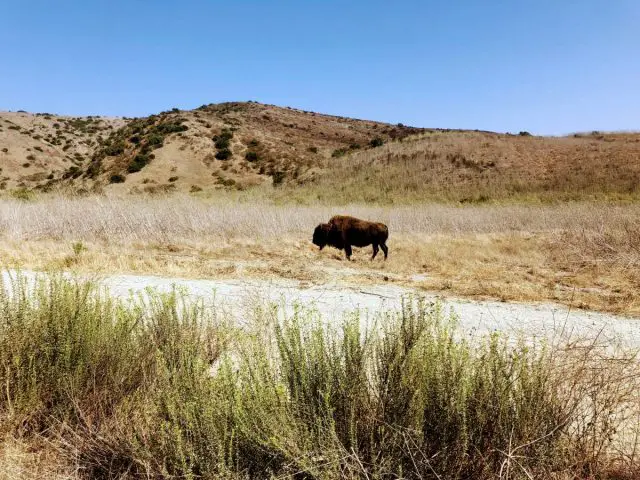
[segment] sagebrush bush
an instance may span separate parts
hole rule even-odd
[[[626,360],[620,370],[612,358],[604,362],[588,348],[567,350],[515,341],[498,334],[466,340],[452,317],[445,316],[438,305],[408,299],[399,313],[379,312],[373,325],[354,315],[327,325],[315,310],[299,307],[287,316],[277,309],[256,309],[256,322],[242,327],[223,322],[214,309],[174,291],[163,295],[149,291],[139,299],[115,300],[97,285],[57,275],[36,279],[4,275],[0,291],[0,430],[18,432],[25,438],[44,438],[88,478],[152,477],[157,478],[453,478],[548,478],[555,474],[604,478],[615,468],[625,468],[631,479],[638,472],[633,448],[624,456],[611,458],[613,430],[620,427],[620,412],[638,411],[623,393],[634,388],[635,360]]]

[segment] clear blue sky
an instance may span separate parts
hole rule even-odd
[[[177,107],[186,109],[220,101],[251,100],[335,114],[427,127],[474,128],[501,131],[559,134],[591,130],[640,130],[640,0],[511,0],[409,1],[399,2],[368,0],[335,1],[75,0],[0,0],[0,110],[23,110],[81,115],[89,114],[139,116]]]

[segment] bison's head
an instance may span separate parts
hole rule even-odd
[[[328,223],[318,224],[314,231],[312,241],[314,245],[318,245],[321,251],[329,242],[329,237],[331,229],[331,225],[327,224]]]

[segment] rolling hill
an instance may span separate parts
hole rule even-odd
[[[594,132],[563,137],[536,137],[524,132],[515,135],[489,132],[418,128],[340,117],[252,102],[210,104],[188,111],[175,109],[140,118],[68,117],[44,113],[0,112],[0,190],[149,192],[210,192],[216,190],[248,190],[261,185],[277,196],[296,201],[360,201],[386,203],[428,200],[476,202],[509,198],[566,199],[597,198],[636,198],[640,187],[640,134]]]

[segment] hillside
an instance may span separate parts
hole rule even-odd
[[[301,202],[313,201],[340,202],[361,201],[387,203],[427,200],[466,202],[478,202],[511,198],[564,199],[603,198],[637,198],[640,184],[640,134],[604,134],[595,132],[564,137],[535,137],[523,132],[517,135],[477,131],[421,129],[321,114],[249,102],[206,105],[192,111],[173,110],[142,118],[63,117],[50,114],[0,113],[0,189],[11,191],[15,189],[136,192],[247,190],[260,185],[266,186],[271,196]]]
[[[302,181],[323,168],[327,158],[344,156],[349,152],[405,137],[420,130],[407,127],[326,115],[248,102],[207,105],[191,111],[172,110],[148,117],[132,119],[76,118],[21,112],[0,114],[0,162],[2,162],[4,189],[21,188],[49,190],[59,187],[91,189],[102,187],[133,192],[144,191],[198,191],[202,189],[225,188],[243,189],[264,183],[279,184],[294,180]]]

